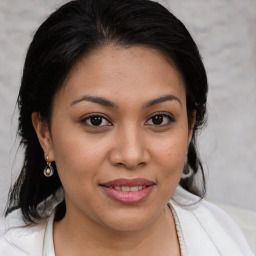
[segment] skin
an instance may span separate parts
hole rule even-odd
[[[178,185],[183,169],[185,158],[192,133],[193,123],[190,127],[187,120],[185,87],[181,75],[171,60],[162,55],[159,51],[141,46],[126,48],[108,45],[97,49],[80,60],[72,70],[63,86],[54,97],[51,130],[40,119],[38,113],[33,113],[32,121],[42,147],[50,161],[55,161],[59,175],[65,191],[65,195],[67,211],[65,217],[60,221],[54,223],[54,244],[56,256],[75,255],[109,255],[181,255],[172,214],[166,205]],[[109,197],[99,185],[118,178],[143,178],[153,181],[155,185],[149,195],[141,202],[134,204],[122,204]],[[88,100],[88,96],[93,97],[103,97],[114,104],[114,107],[102,105]],[[87,116],[93,113],[103,116],[101,126],[92,126],[92,119]],[[155,125],[155,117],[158,113],[161,119],[160,124]],[[162,98],[160,102],[153,101]],[[163,100],[163,96],[169,96]]]

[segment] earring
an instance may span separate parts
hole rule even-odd
[[[181,178],[184,179],[191,177],[193,174],[193,170],[192,172],[191,168],[188,167],[188,160],[186,156],[184,167],[183,174],[182,172]]]
[[[48,156],[47,154],[46,160],[47,164],[45,168],[44,169],[44,176],[46,177],[50,177],[54,174],[54,170],[51,164],[52,163],[48,161]]]

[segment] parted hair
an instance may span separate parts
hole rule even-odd
[[[55,194],[58,189],[62,186],[58,174],[58,169],[51,178],[46,178],[43,174],[43,170],[46,164],[43,152],[32,124],[31,118],[32,112],[38,112],[40,116],[48,125],[50,130],[51,124],[53,99],[57,91],[63,86],[64,82],[71,70],[78,61],[92,51],[101,46],[109,44],[125,47],[140,45],[156,49],[172,60],[183,77],[186,93],[188,123],[192,124],[193,114],[196,110],[196,121],[194,126],[192,139],[188,149],[187,162],[184,167],[185,171],[190,170],[193,174],[189,177],[180,181],[180,185],[188,191],[203,198],[206,190],[204,171],[199,155],[196,144],[198,130],[206,123],[206,106],[208,86],[206,72],[197,46],[183,23],[164,7],[158,3],[147,0],[74,0],[65,4],[51,14],[40,26],[35,33],[27,52],[17,103],[19,111],[18,134],[20,138],[20,145],[24,150],[24,159],[19,176],[10,190],[6,215],[15,209],[21,209],[25,222],[34,222],[42,218],[42,212],[38,210],[39,203],[45,202],[48,197]],[[65,214],[65,200],[57,206],[56,218],[61,219]],[[196,176],[200,175],[201,179],[198,183]],[[54,169],[57,166],[53,163]]]

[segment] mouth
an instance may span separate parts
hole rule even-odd
[[[108,187],[110,188],[125,192],[130,192],[128,191],[133,192],[135,192],[146,188],[148,186],[143,186],[139,185],[141,186],[130,186],[132,187],[126,186],[120,186]]]
[[[140,202],[146,199],[149,195],[153,188],[155,184],[154,182],[146,179],[140,178],[136,178],[138,179],[119,179],[107,182],[108,183],[100,184],[100,185],[105,193],[106,193],[108,197],[120,203],[125,204],[135,204]]]

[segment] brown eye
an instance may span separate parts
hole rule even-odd
[[[164,126],[169,124],[175,122],[175,120],[171,115],[165,114],[157,114],[153,116],[147,121],[147,124],[157,126]]]
[[[162,115],[154,115],[156,116],[152,117],[152,123],[155,125],[161,125],[164,119]]]
[[[94,126],[98,126],[102,124],[103,120],[104,119],[100,116],[92,116],[94,117],[90,117],[90,119],[89,119],[91,124]]]
[[[87,125],[88,126],[96,127],[99,126],[97,127],[106,126],[110,126],[111,124],[106,118],[100,115],[94,115],[87,117],[82,120],[81,122]]]

